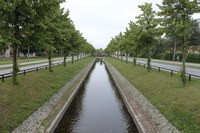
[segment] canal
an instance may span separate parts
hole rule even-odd
[[[109,75],[107,71],[104,63],[100,62],[96,62],[91,72],[82,86],[74,99],[55,130],[54,133],[70,133],[68,132],[77,133],[138,133],[138,132],[132,118],[128,112],[117,89],[114,84]]]

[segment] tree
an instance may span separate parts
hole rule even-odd
[[[140,30],[137,24],[131,21],[129,24],[130,33],[129,38],[130,50],[133,54],[133,62],[135,67],[136,65],[136,63],[139,52],[141,52],[140,50],[142,49],[139,44],[138,39],[138,35],[140,34]]]
[[[139,8],[141,9],[142,13],[142,14],[135,18],[137,18],[138,19],[137,24],[139,25],[140,31],[139,35],[138,36],[138,42],[143,51],[143,52],[147,54],[147,65],[148,72],[150,72],[151,66],[150,64],[151,60],[151,52],[154,47],[155,46],[157,33],[156,28],[158,24],[158,20],[155,18],[156,14],[156,13],[152,8],[152,4],[150,3],[145,3],[144,5],[140,5]]]
[[[188,48],[188,45],[189,39],[191,35],[191,23],[190,19],[192,14],[200,12],[199,2],[196,0],[182,0],[178,1],[170,0],[165,0],[162,2],[162,6],[159,6],[160,10],[161,8],[160,16],[161,14],[164,18],[164,22],[166,20],[173,19],[175,15],[176,17],[176,22],[173,26],[177,31],[177,35],[181,40],[181,51],[183,56],[182,63],[182,67],[181,74],[183,85],[187,84],[186,83],[186,74],[185,65]],[[171,6],[168,6],[170,2]]]
[[[72,59],[72,65],[74,62],[74,54],[79,45],[78,40],[81,35],[81,33],[75,29],[75,26],[72,30],[71,35],[71,37],[69,41],[71,46],[70,51],[71,51]]]
[[[52,61],[51,61],[53,53],[56,48],[57,45],[60,45],[56,42],[57,40],[58,35],[60,35],[60,30],[58,26],[60,22],[58,18],[62,11],[61,11],[60,7],[60,3],[64,1],[65,0],[57,0],[51,1],[45,0],[43,1],[37,1],[35,5],[34,4],[34,8],[37,12],[34,23],[34,30],[33,28],[35,34],[32,37],[36,38],[38,46],[39,47],[44,50],[45,50],[48,56],[49,64],[49,71],[52,72],[53,72],[52,67],[51,68]]]
[[[15,0],[11,1],[1,1],[0,4],[0,17],[1,15],[0,24],[0,30],[2,31],[2,35],[5,42],[5,43],[10,44],[11,44],[13,51],[13,67],[12,74],[13,84],[17,84],[17,74],[18,70],[17,63],[17,50],[20,45],[21,45],[22,41],[30,32],[31,22],[35,15],[35,12],[33,8],[32,7],[32,2],[34,1],[28,0]]]
[[[69,50],[71,46],[69,42],[69,41],[71,37],[72,22],[69,17],[69,11],[65,12],[61,11],[58,15],[58,16],[56,20],[57,22],[55,23],[57,28],[57,33],[55,35],[55,40],[56,44],[55,46],[58,51],[63,52],[63,53],[64,58],[63,63],[66,68],[66,58],[69,53]]]
[[[122,41],[123,49],[124,53],[125,51],[126,61],[127,63],[128,61],[128,57],[130,53],[131,49],[131,37],[130,39],[131,32],[129,28],[126,28],[126,31],[125,31],[122,39],[123,43]]]
[[[172,14],[172,16],[170,17],[166,16],[162,19],[161,24],[162,27],[163,25],[163,29],[165,30],[163,30],[167,37],[168,37],[172,38],[173,42],[173,60],[175,60],[175,57],[177,44],[178,35],[177,37],[178,31],[176,25],[179,20],[178,19],[177,14]],[[173,2],[170,0],[162,2],[165,3],[166,12],[165,12],[167,14],[171,14],[173,11]],[[162,11],[158,13],[160,15],[158,16],[162,16],[164,14],[164,11],[163,13]],[[162,7],[158,5],[161,9]]]

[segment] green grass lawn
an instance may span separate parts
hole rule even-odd
[[[180,75],[176,74],[175,73],[172,77],[169,72],[163,72],[165,71],[157,72],[159,71],[153,68],[151,72],[147,72],[147,69],[142,66],[133,66],[133,64],[122,62],[119,60],[111,58],[106,59],[125,76],[143,95],[162,113],[175,127],[181,131],[191,133],[200,133],[200,80],[192,79],[192,81],[187,83],[187,84],[184,88],[181,81]]]
[[[67,64],[67,67],[61,66],[57,66],[53,67],[53,73],[49,72],[45,69],[39,70],[38,72],[34,72],[28,73],[24,76],[22,75],[18,76],[18,82],[19,82],[17,86],[12,85],[12,80],[11,78],[5,79],[5,82],[0,82],[0,133],[5,132],[10,132],[15,128],[20,125],[23,121],[35,111],[46,101],[54,94],[71,79],[82,69],[90,62],[94,59],[92,58],[86,58],[72,64],[71,63]]]

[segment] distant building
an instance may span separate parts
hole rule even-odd
[[[12,49],[10,45],[7,45],[4,50],[0,50],[0,57],[4,57],[7,58],[11,57],[13,53]],[[22,53],[18,53],[20,54],[17,56],[22,57],[27,57],[27,55]],[[30,52],[29,57],[34,57],[37,55],[35,53],[31,53]]]
[[[10,45],[8,45],[5,50],[5,57],[10,57],[11,55],[11,51],[12,53]]]

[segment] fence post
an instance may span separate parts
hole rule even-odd
[[[173,76],[173,70],[171,70],[171,76]]]
[[[189,83],[191,80],[191,75],[189,75]]]
[[[24,76],[26,72],[24,69]]]
[[[38,72],[38,68],[37,66],[37,70]]]
[[[160,73],[160,66],[158,70],[159,70]]]
[[[46,64],[46,68],[47,70],[47,66]]]
[[[2,75],[2,80],[4,83],[4,75]]]

